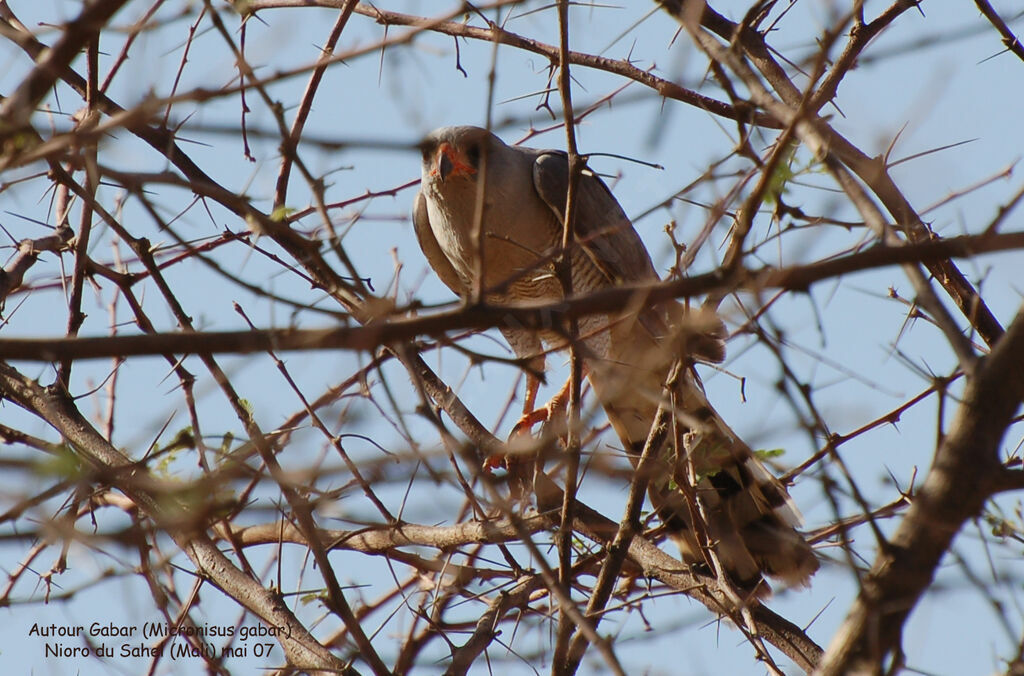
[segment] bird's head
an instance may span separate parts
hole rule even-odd
[[[475,181],[478,173],[489,152],[502,142],[493,134],[482,128],[470,126],[442,127],[430,133],[420,145],[422,156],[422,178],[425,183],[444,184],[453,181]]]

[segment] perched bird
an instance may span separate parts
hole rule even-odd
[[[664,387],[673,364],[682,358],[684,367],[674,393],[672,414],[686,435],[665,435],[647,493],[686,561],[712,569],[715,557],[735,584],[755,595],[767,593],[762,573],[795,585],[806,584],[819,565],[814,552],[797,530],[801,518],[786,490],[712,408],[691,365],[697,360],[720,362],[724,357],[724,326],[712,312],[687,311],[675,301],[650,304],[638,292],[637,301],[618,313],[580,317],[576,331],[587,380],[635,466],[645,445],[661,401],[666,401]],[[432,269],[453,292],[466,299],[479,289],[489,304],[510,306],[563,299],[564,290],[554,265],[562,245],[564,212],[568,187],[568,158],[564,152],[509,146],[485,129],[467,125],[437,129],[422,141],[422,185],[415,199],[413,219],[417,239]],[[659,279],[647,250],[611,192],[597,176],[585,169],[577,184],[573,240],[567,253],[574,296],[625,283],[655,283]],[[516,355],[538,373],[544,368],[544,350],[568,346],[568,328],[559,326],[537,332],[513,325],[500,328]],[[560,401],[534,412],[538,379],[529,375],[521,428],[545,417]]]

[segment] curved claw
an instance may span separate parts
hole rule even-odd
[[[487,472],[493,472],[499,469],[508,469],[508,456],[504,454],[491,454],[483,461],[483,469]]]
[[[551,414],[548,406],[540,408],[523,414],[513,427],[507,440],[511,445],[517,438],[530,435],[534,425],[547,420]],[[494,471],[498,469],[509,469],[510,456],[506,454],[495,453],[490,455],[484,460],[483,467],[485,471]]]
[[[518,437],[527,436],[531,434],[533,426],[538,423],[547,422],[564,413],[568,403],[570,382],[566,381],[562,388],[542,407],[533,409],[538,383],[528,380],[526,402],[526,406],[523,414],[513,427],[508,438],[510,444]],[[497,469],[509,469],[510,461],[510,456],[503,454],[493,454],[484,459],[483,468],[487,471],[493,471]]]
[[[541,422],[545,422],[551,418],[552,414],[552,406],[554,399],[545,406],[523,414],[519,420],[513,427],[509,437],[510,441],[517,436],[530,434],[534,425]]]

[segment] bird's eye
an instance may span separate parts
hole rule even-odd
[[[477,143],[471,144],[467,150],[466,156],[470,164],[475,168],[479,168],[480,156],[480,146]]]

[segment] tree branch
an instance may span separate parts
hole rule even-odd
[[[253,331],[179,333],[48,339],[0,339],[0,359],[43,361],[141,356],[171,353],[188,354],[249,353],[270,350],[325,350],[340,349],[369,351],[394,342],[410,341],[420,336],[441,336],[450,331],[503,326],[510,322],[525,328],[543,328],[588,315],[614,312],[633,306],[640,295],[650,304],[673,298],[691,297],[719,289],[757,292],[772,288],[806,291],[815,283],[847,274],[896,264],[972,256],[983,253],[1024,248],[1024,232],[971,235],[897,246],[879,244],[859,252],[806,265],[781,268],[765,267],[752,271],[744,269],[725,279],[719,271],[651,284],[621,285],[556,303],[524,304],[515,308],[483,305],[462,307],[429,315],[373,321],[361,326],[350,326],[327,329],[272,329]]]
[[[938,450],[931,469],[887,548],[879,554],[852,609],[834,638],[818,672],[824,676],[882,672],[885,657],[899,653],[903,624],[931,583],[940,562],[963,523],[979,514],[988,497],[1004,487],[1000,480],[1005,471],[998,456],[1002,439],[1024,396],[1024,310],[1020,312],[989,356],[981,358],[974,377],[970,379],[950,432]]]
[[[165,529],[196,567],[196,572],[271,626],[284,628],[278,638],[290,663],[299,668],[336,670],[342,673],[355,673],[314,638],[280,600],[276,593],[264,587],[230,561],[204,532],[203,524],[195,522],[194,518],[183,518],[166,499],[154,495],[144,486],[156,482],[144,468],[114,447],[95,430],[59,389],[44,388],[5,363],[0,362],[0,394],[45,421],[67,439],[80,459],[97,475],[126,495],[159,526]]]

